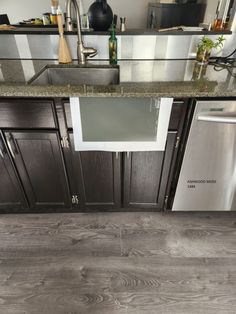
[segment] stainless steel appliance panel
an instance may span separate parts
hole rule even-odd
[[[236,101],[200,101],[197,102],[184,157],[177,188],[173,206],[173,210],[236,210]]]

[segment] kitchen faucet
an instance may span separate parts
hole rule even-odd
[[[77,49],[78,63],[81,64],[85,64],[86,62],[87,57],[89,56],[93,57],[97,54],[97,50],[91,47],[84,47],[84,44],[82,39],[81,28],[80,13],[79,6],[77,2],[77,0],[66,0],[66,27],[67,31],[73,31],[72,14],[71,15],[72,9],[71,11],[72,2],[76,13],[77,27],[78,40],[77,45]]]

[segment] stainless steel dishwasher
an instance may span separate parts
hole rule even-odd
[[[180,173],[173,205],[173,210],[230,210],[236,210],[236,101],[197,101],[196,106]]]

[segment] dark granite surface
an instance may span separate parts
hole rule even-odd
[[[185,31],[177,30],[160,32],[156,29],[128,29],[124,32],[117,31],[117,35],[154,35],[186,35],[207,35],[232,34],[231,30],[211,31]],[[25,26],[17,25],[15,29],[9,30],[0,30],[0,34],[32,34],[37,35],[54,34],[58,34],[57,26],[53,27],[39,26],[33,26],[29,25]],[[109,31],[96,31],[90,30],[88,31],[83,31],[82,34],[85,35],[109,35]],[[69,32],[66,31],[65,34],[68,35],[75,35],[77,31]]]
[[[122,61],[119,63],[120,67],[120,84],[111,86],[72,86],[68,85],[60,86],[30,86],[25,83],[45,65],[57,63],[55,61],[45,60],[0,60],[0,96],[19,97],[29,96],[34,97],[60,97],[79,96],[104,97],[108,96],[121,97],[157,96],[174,97],[236,97],[236,79],[225,69],[217,72],[211,64],[205,67],[199,65],[193,60],[154,60],[144,61],[140,60],[128,61]],[[107,64],[106,61],[89,62],[92,64]],[[235,68],[234,73],[236,74]]]

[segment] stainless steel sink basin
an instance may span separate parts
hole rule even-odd
[[[99,65],[94,66],[88,65],[84,66],[76,65],[48,65],[39,72],[28,81],[28,84],[33,85],[84,85],[108,85],[119,84],[119,66]]]

